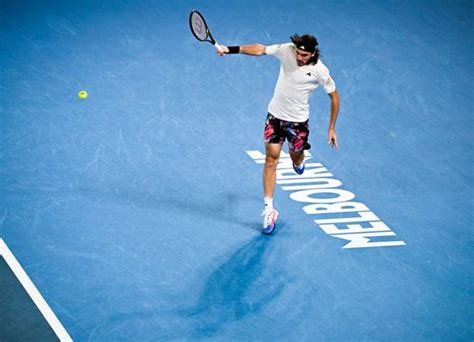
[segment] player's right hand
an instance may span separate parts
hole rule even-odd
[[[219,56],[223,56],[229,52],[229,50],[227,46],[221,45],[217,45],[216,47],[216,51]]]

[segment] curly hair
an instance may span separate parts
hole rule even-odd
[[[320,51],[318,47],[318,42],[316,38],[314,36],[305,34],[301,36],[297,34],[292,35],[290,38],[292,42],[296,47],[305,51],[313,53],[314,52],[315,54],[309,61],[310,64],[315,64],[318,62],[320,55]]]

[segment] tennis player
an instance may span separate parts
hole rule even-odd
[[[227,46],[221,45],[217,52],[220,56],[239,53],[254,56],[268,55],[275,56],[281,64],[278,80],[275,87],[274,94],[268,106],[268,113],[265,124],[264,133],[266,156],[263,174],[264,199],[263,222],[263,234],[270,234],[274,231],[279,213],[273,206],[273,196],[276,180],[276,171],[283,143],[287,140],[294,171],[299,175],[303,174],[305,168],[304,159],[304,151],[311,147],[308,142],[309,130],[308,120],[310,115],[309,106],[309,98],[311,94],[318,86],[322,86],[331,99],[331,107],[328,140],[329,145],[338,148],[338,142],[335,127],[339,109],[339,98],[335,83],[331,77],[328,69],[319,58],[320,54],[317,39],[310,35],[295,35],[290,37],[291,43],[266,46],[259,44],[236,46]]]

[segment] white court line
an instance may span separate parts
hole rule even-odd
[[[49,324],[57,336],[61,341],[72,341],[72,339],[42,296],[17,260],[4,241],[0,237],[0,257],[2,255],[6,262],[28,294]]]

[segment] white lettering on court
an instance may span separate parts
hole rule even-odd
[[[291,159],[287,153],[282,152],[277,169],[276,183],[280,185],[282,190],[290,192],[289,197],[294,201],[304,204],[302,210],[313,218],[314,223],[320,227],[327,235],[340,239],[348,241],[342,249],[383,247],[406,246],[405,241],[395,239],[396,234],[363,203],[355,201],[355,194],[342,188],[342,182],[334,177],[321,163],[314,162],[308,163],[307,161],[313,158],[306,150],[306,167],[303,175],[297,175],[293,169]],[[265,155],[259,151],[245,151],[257,164],[265,164]]]

